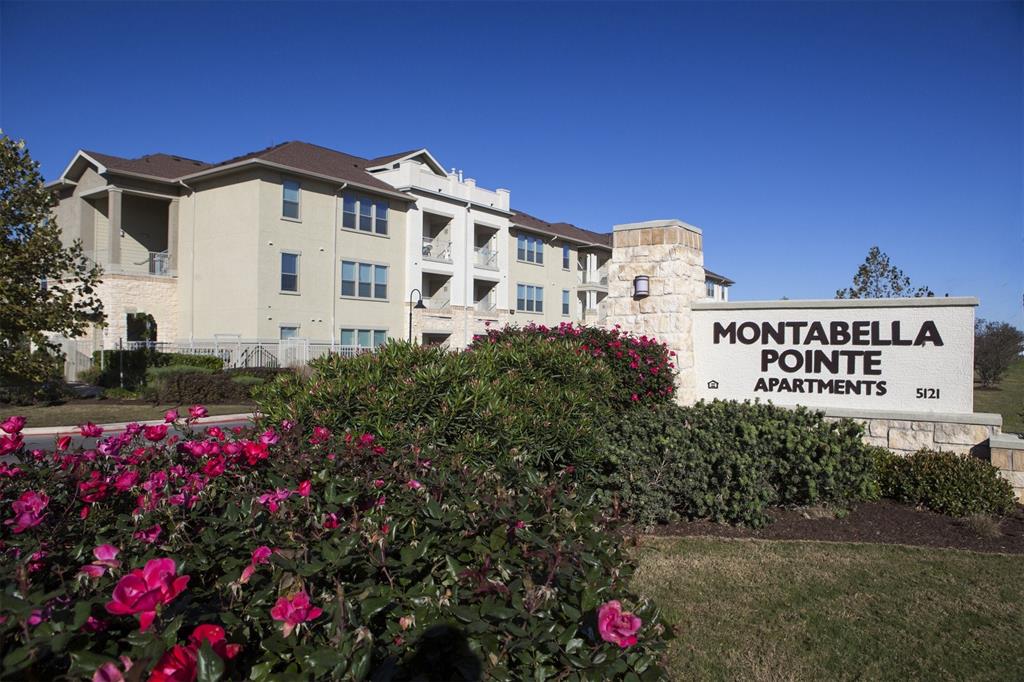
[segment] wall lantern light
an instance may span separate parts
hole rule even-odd
[[[633,299],[639,299],[646,298],[650,294],[649,283],[649,277],[645,275],[639,275],[634,278],[633,283]]]

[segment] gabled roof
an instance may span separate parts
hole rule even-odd
[[[736,283],[734,281],[724,276],[715,273],[705,268],[705,278],[726,286],[730,286]]]
[[[393,164],[410,158],[423,157],[427,164],[437,173],[442,176],[447,175],[443,167],[430,153],[426,148],[417,149],[375,158],[368,161],[366,168],[371,171],[376,170],[390,169]]]
[[[513,208],[511,221],[514,225],[589,245],[605,247],[610,249],[612,245],[612,235],[608,233],[598,233],[564,222],[550,223]]]
[[[148,154],[136,159],[128,159],[92,151],[84,151],[86,155],[104,165],[109,171],[122,171],[151,176],[156,178],[173,179],[210,167],[211,164],[200,161],[163,153]]]

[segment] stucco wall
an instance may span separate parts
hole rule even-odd
[[[515,311],[517,304],[517,284],[523,284],[544,287],[544,311],[540,313],[516,310],[511,320],[516,324],[521,325],[532,323],[554,326],[562,322],[578,321],[583,317],[578,295],[579,283],[577,271],[579,256],[577,245],[548,235],[512,228],[509,232],[508,244],[509,266],[508,309]],[[541,239],[544,246],[542,264],[518,260],[518,234]],[[570,315],[562,315],[562,290],[570,290]],[[562,267],[562,244],[570,245],[570,261],[568,270]]]

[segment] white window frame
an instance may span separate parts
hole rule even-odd
[[[562,269],[565,271],[569,271],[571,268],[572,253],[570,244],[562,244]]]
[[[385,263],[358,261],[343,259],[338,263],[340,285],[339,294],[341,298],[367,301],[388,302],[390,294],[390,265]],[[377,273],[382,270],[385,272],[384,297],[377,297]],[[344,280],[344,266],[347,262],[355,266],[355,280]],[[346,281],[354,282],[354,294],[344,294],[344,288]],[[360,294],[360,284],[369,283],[369,296],[364,296]],[[364,282],[361,276],[365,267],[370,268],[369,282]]]
[[[299,295],[301,291],[301,251],[281,250],[279,262],[279,293],[286,295]],[[283,282],[282,280],[285,274],[293,274],[284,272],[284,255],[290,255],[295,256],[295,290],[288,290],[282,287]]]
[[[517,282],[516,289],[516,311],[519,312],[535,314],[543,314],[544,294],[544,286]],[[519,296],[520,288],[522,288],[524,294],[523,298]],[[519,305],[522,300],[523,306]]]
[[[279,325],[279,340],[288,340],[301,338],[301,325],[292,323],[283,323]],[[284,329],[295,329],[295,335],[291,337],[286,338],[281,335]]]
[[[544,239],[524,233],[517,233],[517,261],[542,266],[544,263]],[[521,250],[520,245],[521,241],[525,243]],[[520,251],[522,251],[522,257],[520,257]]]
[[[282,211],[281,216],[282,219],[296,222],[301,222],[302,216],[302,185],[300,181],[289,178],[282,179],[282,203],[281,207]],[[294,184],[297,198],[294,202],[290,201],[286,198],[286,194],[289,184]],[[285,206],[290,203],[294,203],[296,207],[296,217],[285,215]]]
[[[343,327],[339,328],[339,340],[343,342],[339,344],[343,347],[352,347],[356,348],[357,352],[366,351],[374,351],[381,345],[385,344],[389,339],[388,328],[362,328],[361,327]],[[370,336],[370,346],[365,346],[359,342],[359,336],[361,332],[367,332]],[[343,343],[345,332],[352,332],[355,343],[351,344],[347,344]],[[385,339],[379,344],[375,343],[377,334],[383,334]]]
[[[343,192],[341,199],[341,227],[346,231],[385,238],[390,237],[390,201],[383,198],[374,198],[367,195],[351,192]],[[363,206],[369,204],[369,230],[362,229],[360,225],[363,214]],[[354,213],[347,213],[345,205],[347,200],[354,202]],[[353,215],[353,226],[345,225],[346,215]],[[378,231],[378,225],[383,222],[384,232]],[[381,209],[383,209],[384,217],[380,218]]]
[[[567,289],[562,289],[562,316],[567,317],[571,315],[571,291]]]

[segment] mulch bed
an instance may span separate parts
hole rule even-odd
[[[998,521],[998,535],[980,531],[973,522],[887,501],[861,503],[842,519],[803,510],[772,510],[773,522],[763,528],[756,529],[699,521],[657,526],[649,534],[661,536],[704,536],[774,540],[804,540],[877,543],[960,549],[984,552],[1024,554],[1024,507],[1018,506],[1014,513]]]

